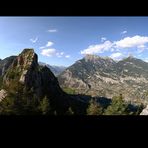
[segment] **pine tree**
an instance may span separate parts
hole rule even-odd
[[[41,101],[39,107],[39,108],[43,115],[45,115],[49,114],[51,108],[50,107],[49,99],[45,96]]]
[[[97,103],[97,100],[91,99],[89,103],[89,105],[87,109],[87,115],[101,115],[103,111],[102,107]]]
[[[105,110],[104,114],[107,115],[124,115],[128,114],[127,111],[128,106],[124,101],[121,93],[120,96],[116,96],[112,98],[112,101],[111,106],[110,104],[106,110]]]

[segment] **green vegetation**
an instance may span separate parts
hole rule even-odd
[[[103,109],[99,104],[98,102],[97,104],[97,101],[93,99],[91,99],[89,103],[89,105],[87,111],[87,115],[102,115],[103,111]]]
[[[6,76],[8,78],[12,80],[15,80],[13,79],[17,80],[22,72],[20,67],[14,67],[16,68],[11,68],[7,71]]]
[[[16,83],[15,86],[8,92],[7,97],[0,102],[0,114],[3,115],[30,115],[39,114],[40,111],[39,111],[37,107],[39,103],[37,98],[34,97],[32,92],[30,91],[25,91],[24,86],[22,84],[18,83],[16,88]]]
[[[57,114],[53,110],[50,104],[50,100],[49,98],[45,96],[44,98],[38,98],[34,95],[34,91],[33,88],[29,89],[27,88],[22,84],[16,81],[15,83],[12,83],[5,89],[10,91],[7,92],[7,97],[0,102],[0,115],[52,115]]]
[[[40,112],[41,111],[43,115],[45,115],[49,114],[51,107],[50,106],[49,99],[45,96],[40,102],[39,107]]]
[[[112,98],[112,102],[110,106],[108,106],[104,113],[104,115],[125,115],[129,114],[127,110],[128,110],[128,104],[125,103],[123,99],[122,94],[119,95],[121,96],[116,96]]]

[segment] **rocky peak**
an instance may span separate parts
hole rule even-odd
[[[8,84],[12,82],[13,81],[18,81],[22,83],[26,83],[26,77],[25,77],[29,72],[30,70],[35,69],[37,68],[38,64],[38,60],[37,56],[34,51],[33,49],[24,49],[22,53],[17,56],[12,63],[10,67],[6,73],[3,80],[5,85],[10,85]]]
[[[106,64],[104,63],[108,64],[112,64],[110,63],[115,64],[116,63],[112,58],[108,57],[101,57],[97,55],[95,55],[88,54],[82,59],[86,62],[89,62],[101,64]]]
[[[97,56],[99,55],[86,54],[84,58],[84,59],[86,62],[89,61],[95,61],[100,59],[102,57]]]
[[[38,66],[38,58],[36,54],[33,49],[24,49],[22,52],[17,58],[13,64],[14,68],[16,66],[17,67],[21,66],[22,69],[24,69],[30,66]]]
[[[51,98],[55,98],[55,95],[57,99],[60,96],[65,95],[59,86],[57,79],[54,75],[50,70],[50,69],[45,66],[40,66],[38,63],[38,59],[37,55],[34,51],[33,49],[24,49],[22,53],[17,56],[7,71],[3,78],[3,85],[5,89],[9,91],[12,88],[14,88],[18,86],[18,84],[22,84],[27,91],[33,91],[34,95],[38,97],[36,98],[41,98],[45,96],[45,95],[50,97]]]

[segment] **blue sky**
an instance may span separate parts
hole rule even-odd
[[[17,55],[25,48],[34,48],[36,53],[37,53],[40,61],[53,65],[63,65],[68,66],[72,64],[77,60],[85,56],[85,54],[94,54],[102,56],[108,56],[116,60],[119,60],[130,55],[132,55],[143,60],[148,61],[148,17],[38,17],[0,17],[0,59],[13,55]]]

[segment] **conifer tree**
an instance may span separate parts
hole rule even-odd
[[[112,98],[112,101],[111,106],[110,104],[106,110],[105,110],[104,114],[107,115],[125,115],[129,113],[127,113],[127,109],[128,105],[124,102],[122,94],[119,95],[121,96],[116,96]]]
[[[51,108],[50,107],[49,99],[45,96],[41,101],[40,104],[39,108],[41,111],[43,115],[45,115],[49,114]]]
[[[100,103],[97,103],[97,100],[91,99],[89,103],[89,105],[87,109],[87,115],[101,115],[103,111],[102,107],[98,104]]]

